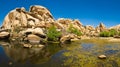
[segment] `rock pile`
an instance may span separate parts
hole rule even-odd
[[[10,30],[6,32],[2,31],[0,33],[0,38],[9,37],[9,34],[11,38],[15,37],[22,38],[21,40],[27,40],[31,42],[40,42],[40,40],[42,40],[46,38],[47,38],[46,35],[47,29],[53,25],[55,25],[58,31],[62,32],[62,36],[60,40],[63,41],[64,41],[68,38],[67,37],[70,39],[74,39],[70,37],[72,36],[68,36],[70,35],[73,35],[73,32],[72,34],[68,32],[68,27],[69,29],[70,25],[73,25],[74,29],[75,28],[82,33],[82,35],[93,37],[94,36],[99,36],[99,33],[103,31],[107,30],[107,29],[103,23],[99,23],[101,24],[95,28],[94,27],[89,25],[83,26],[81,22],[79,20],[75,19],[76,20],[68,19],[60,18],[57,20],[54,19],[52,15],[48,9],[42,6],[35,5],[30,7],[29,11],[26,11],[26,9],[22,7],[23,8],[17,8],[14,10],[13,10],[9,13],[7,15],[4,20],[3,24],[1,28],[1,30]],[[120,25],[115,27],[110,28],[112,29],[114,28],[119,30]],[[74,38],[77,38],[75,34]]]

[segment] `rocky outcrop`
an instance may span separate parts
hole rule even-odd
[[[71,23],[73,26],[74,27],[80,29],[78,30],[82,30],[82,25],[80,21],[79,20],[75,20],[69,19],[59,18],[56,22],[58,27],[66,29],[68,28]]]
[[[120,24],[109,28],[110,29],[114,29],[118,31],[120,31]]]
[[[1,28],[3,30],[10,30],[9,32],[11,36],[12,39],[21,38],[21,40],[28,40],[30,42],[35,42],[39,43],[41,37],[42,38],[46,38],[46,28],[48,28],[55,22],[53,17],[51,13],[50,13],[48,9],[42,6],[34,5],[35,6],[31,6],[28,12],[27,10],[26,12],[25,8],[21,7],[23,8],[17,8],[14,10],[13,10],[9,13],[8,14],[5,18],[3,24]],[[7,34],[9,33],[2,32],[1,32],[0,36],[2,37],[0,38],[4,38],[9,35]],[[33,34],[34,35],[29,35],[29,34]]]
[[[31,6],[30,10],[29,11],[28,13],[25,9],[26,8],[17,8],[14,10],[13,10],[9,13],[8,14],[5,18],[2,26],[2,29],[9,29],[14,30],[14,28],[19,27],[28,27],[26,28],[31,27],[29,28],[36,27],[44,27],[45,26],[46,28],[46,23],[50,23],[54,22],[54,21],[53,17],[49,11],[49,10],[42,6],[40,6],[34,5],[36,6]]]
[[[104,24],[103,23],[99,23],[101,24],[97,27],[96,28],[96,32],[98,32],[98,33],[106,30],[106,28]]]
[[[85,28],[84,34],[88,36],[93,36],[95,32],[95,28],[89,25],[86,25]]]
[[[79,32],[83,34],[82,35],[81,37],[87,36],[85,37],[94,37],[99,36],[100,32],[107,30],[107,29],[103,23],[99,23],[101,24],[95,28],[94,27],[89,25],[83,26],[81,22],[79,20],[75,19],[76,20],[70,19],[68,19],[60,18],[56,20],[55,21],[52,15],[48,9],[42,6],[35,5],[30,7],[29,11],[26,11],[26,9],[22,7],[23,8],[17,8],[14,10],[13,10],[9,13],[8,14],[5,18],[3,24],[1,28],[3,30],[8,30],[7,32],[5,31],[6,32],[1,31],[0,34],[0,38],[8,38],[9,36],[15,40],[13,41],[15,41],[17,37],[19,41],[20,40],[23,41],[21,40],[32,42],[40,43],[41,39],[48,40],[45,38],[49,38],[46,36],[49,28],[54,25],[57,29],[57,31],[61,32],[62,33],[61,38],[58,38],[58,40],[60,40],[63,44],[63,42],[71,40],[71,39],[76,40],[79,35],[76,34],[74,34]],[[117,29],[115,30],[119,31],[120,25],[117,26],[109,28],[112,29]],[[72,24],[72,26],[73,29],[78,29],[73,31],[73,32],[69,32],[69,30],[68,30]],[[73,33],[74,31],[76,33]]]

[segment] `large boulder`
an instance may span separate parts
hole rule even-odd
[[[4,29],[9,29],[13,30],[18,27],[28,27],[26,28],[31,27],[31,28],[34,27],[40,26],[42,27],[46,26],[45,23],[50,23],[54,22],[53,16],[52,15],[47,8],[46,8],[42,6],[34,5],[35,6],[31,6],[29,12],[24,9],[26,8],[21,7],[23,8],[17,8],[14,10],[13,10],[9,13],[7,15],[4,20],[3,24],[1,28]],[[40,25],[42,24],[43,26]]]
[[[31,43],[40,43],[41,38],[38,36],[33,34],[29,34],[27,37],[28,41]]]
[[[2,31],[4,32],[0,32],[0,39],[10,38],[8,37],[10,36],[9,32],[8,32]]]
[[[25,35],[33,34],[37,35],[42,38],[45,38],[46,36],[42,28],[38,28],[32,29],[34,28],[28,28],[28,29],[21,31],[20,34]]]
[[[20,25],[25,26],[26,26],[27,21],[25,20],[28,20],[24,18],[26,18],[26,16],[24,12],[25,9],[23,8],[18,9],[20,8],[15,8],[17,9],[13,10],[9,13],[8,14],[5,18],[2,26],[2,29],[13,29],[18,26],[22,26]]]
[[[37,15],[39,16],[37,17],[41,16],[42,18],[40,19],[44,18],[42,19],[49,19],[49,18],[53,19],[53,17],[51,13],[50,13],[48,9],[42,6],[35,5],[30,7],[30,12]]]
[[[33,30],[33,34],[45,35],[43,31],[44,30],[40,28],[36,28]]]

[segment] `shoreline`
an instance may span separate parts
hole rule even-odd
[[[109,42],[120,42],[120,38],[108,37],[83,37],[85,38],[81,38],[81,40],[91,40],[95,39],[106,40]]]

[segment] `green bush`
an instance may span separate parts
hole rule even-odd
[[[113,36],[118,34],[118,32],[116,30],[112,29],[108,31],[104,31],[100,33],[100,36],[103,37],[113,37]]]
[[[58,41],[59,37],[61,36],[61,32],[57,31],[57,30],[55,26],[51,26],[48,30],[47,33],[47,37],[49,41]]]
[[[113,37],[113,36],[118,34],[116,30],[112,29],[109,31],[111,37]]]
[[[120,30],[118,34],[120,37]]]
[[[82,34],[76,27],[75,29],[71,23],[68,29],[68,32],[71,33],[75,34],[79,36],[83,35]]]
[[[103,31],[105,32],[101,32],[100,35],[102,37],[110,37],[110,33],[107,31]]]

